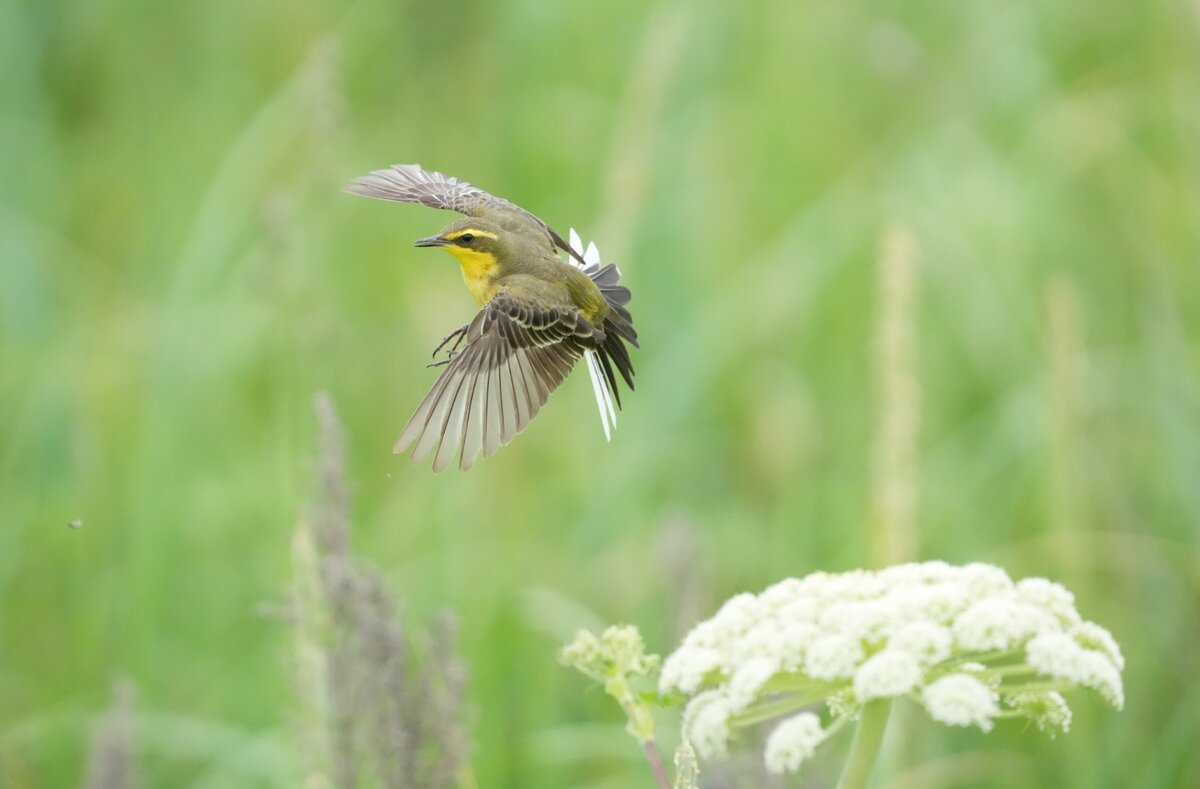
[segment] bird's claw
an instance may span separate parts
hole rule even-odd
[[[443,338],[431,354],[432,358],[436,359],[438,353],[445,349],[447,358],[443,360],[433,362],[427,365],[427,368],[433,368],[442,366],[449,363],[459,351],[459,347],[465,337],[470,324],[465,324]],[[453,344],[448,348],[445,347],[453,340]]]

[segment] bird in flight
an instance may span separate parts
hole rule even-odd
[[[629,310],[630,291],[619,283],[620,272],[613,264],[602,266],[594,243],[586,249],[572,229],[571,244],[539,218],[517,206],[458,179],[408,163],[378,170],[354,180],[344,191],[377,199],[415,203],[465,214],[436,235],[415,241],[417,247],[440,247],[458,259],[467,289],[482,308],[472,320],[450,333],[434,351],[434,359],[444,350],[447,358],[430,365],[444,368],[396,441],[393,452],[402,453],[413,445],[412,460],[417,463],[434,451],[433,471],[443,471],[458,453],[460,469],[469,470],[481,452],[487,458],[522,431],[582,356],[586,360],[607,438],[620,404],[617,372],[632,391],[634,372],[625,343],[638,346]],[[567,262],[558,256],[557,249],[567,252]]]

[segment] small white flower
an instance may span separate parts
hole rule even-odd
[[[1029,692],[1016,694],[1005,699],[1007,703],[1034,722],[1039,729],[1052,737],[1059,732],[1066,733],[1069,729],[1072,713],[1064,698],[1058,692]]]
[[[1045,578],[1025,578],[1018,582],[1015,589],[1018,599],[1052,614],[1057,617],[1062,625],[1067,626],[1080,622],[1080,617],[1075,607],[1075,596],[1064,587]]]
[[[818,716],[812,713],[806,712],[787,718],[777,726],[768,737],[765,748],[764,759],[768,771],[777,774],[796,771],[804,761],[810,758],[825,737]]]
[[[970,563],[961,568],[961,579],[966,585],[970,594],[977,599],[998,594],[1013,589],[1014,585],[1012,581],[1005,571],[996,566],[982,563]]]
[[[634,625],[610,626],[601,634],[601,643],[606,653],[618,672],[645,675],[657,667],[658,657],[646,655],[644,642],[640,633]]]
[[[728,599],[713,619],[722,634],[727,637],[735,637],[745,632],[757,621],[761,614],[760,606],[755,595],[748,593],[742,593]]]
[[[777,658],[779,651],[778,635],[781,629],[781,624],[772,617],[765,617],[751,627],[742,635],[733,641],[727,652],[727,661],[734,666],[759,658]]]
[[[816,625],[808,622],[796,622],[783,626],[776,634],[775,641],[777,648],[774,654],[786,671],[795,672],[803,665],[804,657],[811,644],[820,637],[821,631]]]
[[[827,604],[840,601],[863,600],[878,597],[888,588],[873,572],[865,570],[854,570],[837,574],[821,574],[821,581],[817,590],[817,597]]]
[[[722,691],[707,691],[696,696],[688,705],[684,714],[682,729],[684,738],[689,741],[699,755],[706,759],[717,759],[724,758],[728,751],[730,707]]]
[[[951,674],[935,681],[924,689],[922,699],[927,710],[933,719],[949,725],[960,726],[976,725],[984,732],[990,731],[993,725],[992,720],[1000,711],[997,705],[996,694],[976,677],[965,674]]]
[[[771,678],[778,670],[778,664],[773,660],[761,657],[752,659],[741,665],[734,673],[730,679],[728,686],[727,695],[728,704],[733,712],[739,712],[745,709],[754,701],[759,691]]]
[[[815,623],[821,614],[821,607],[816,597],[796,597],[779,605],[777,609],[777,617],[781,622],[790,623]]]
[[[1027,662],[1040,673],[1096,690],[1117,709],[1123,708],[1123,686],[1119,671],[1107,654],[1083,647],[1072,637],[1063,633],[1046,633],[1036,637],[1026,645]]]
[[[862,643],[856,638],[839,634],[819,637],[810,645],[805,657],[805,673],[817,680],[829,681],[851,677],[863,657]]]
[[[693,628],[685,637],[680,648],[711,648],[719,644],[721,635],[713,620],[706,620]]]
[[[929,666],[944,660],[950,655],[953,643],[952,635],[948,629],[932,622],[920,621],[910,623],[898,629],[888,641],[888,649],[901,651],[907,653],[924,666]]]
[[[926,621],[945,626],[950,625],[958,615],[968,607],[973,601],[965,585],[951,581],[942,583],[908,587],[903,587],[895,593],[898,614],[905,622]]]
[[[580,629],[576,634],[575,638],[562,649],[560,655],[563,662],[591,675],[595,672],[595,665],[600,663],[602,659],[602,648],[600,640],[589,631]]]
[[[845,687],[826,696],[826,705],[830,713],[836,718],[849,718],[857,712],[860,705],[851,687]]]
[[[659,680],[660,692],[667,693],[675,689],[690,694],[697,692],[707,675],[720,667],[720,653],[715,649],[703,647],[679,649],[669,657],[663,666]]]
[[[765,589],[759,596],[759,600],[767,607],[778,608],[798,598],[802,592],[801,580],[793,578],[788,578]]]
[[[953,624],[953,633],[958,644],[968,650],[980,651],[1003,650],[1014,648],[1038,632],[1058,629],[1058,620],[1042,610],[1009,596],[1005,595],[989,597],[974,604],[956,618]]]
[[[819,619],[819,626],[829,632],[842,633],[867,643],[881,643],[897,622],[896,610],[879,599],[870,601],[850,601],[837,603],[828,607]]]
[[[865,661],[855,673],[853,680],[854,692],[861,703],[876,698],[901,696],[914,689],[922,680],[923,672],[915,659],[907,653],[889,648],[874,655]]]
[[[879,571],[878,576],[887,586],[916,586],[941,583],[953,580],[960,569],[952,566],[943,561],[929,561],[920,563],[908,563],[889,567]]]
[[[1125,667],[1125,662],[1119,646],[1109,631],[1101,626],[1091,622],[1081,622],[1073,627],[1070,632],[1075,641],[1083,647],[1090,650],[1098,651],[1106,655],[1117,669],[1123,671]]]

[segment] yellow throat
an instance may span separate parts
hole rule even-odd
[[[464,282],[473,297],[479,305],[483,306],[494,296],[497,288],[495,281],[499,268],[499,263],[495,255],[490,252],[476,250],[455,246],[442,247],[457,259],[460,265]]]

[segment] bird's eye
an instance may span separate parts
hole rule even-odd
[[[458,237],[459,243],[464,244],[470,244],[474,239],[474,235],[470,233],[466,233]]]

